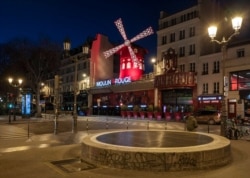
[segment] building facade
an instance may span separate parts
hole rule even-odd
[[[221,32],[218,36],[222,38],[222,34],[230,35],[232,27],[227,25],[231,25],[228,21],[224,21],[223,19],[232,18],[231,16],[226,16],[225,12],[218,1],[205,1],[199,0],[196,6],[190,8],[174,14],[169,15],[165,12],[160,12],[159,29],[157,32],[157,59],[158,65],[156,70],[158,74],[164,75],[164,78],[169,78],[172,74],[168,74],[168,63],[165,55],[169,49],[175,50],[177,55],[177,66],[175,75],[185,72],[194,72],[196,76],[197,85],[192,87],[184,88],[184,86],[175,86],[166,84],[165,87],[159,87],[155,85],[161,94],[161,106],[172,104],[172,106],[177,106],[182,105],[177,99],[173,102],[172,94],[166,94],[164,99],[164,93],[171,93],[171,90],[179,90],[180,93],[184,93],[189,90],[193,90],[192,101],[195,109],[209,109],[221,111],[222,107],[222,103],[225,98],[226,101],[227,115],[231,118],[239,115],[246,116],[245,111],[247,107],[244,103],[248,105],[246,100],[248,92],[246,88],[233,87],[235,77],[231,77],[234,75],[238,76],[242,73],[247,73],[249,66],[249,57],[246,52],[249,42],[245,42],[244,46],[239,39],[232,39],[233,43],[227,44],[226,56],[223,63],[223,56],[220,45],[213,43],[211,43],[207,33],[207,29],[210,24],[216,20],[218,23],[218,19],[222,19],[223,22],[219,23],[219,27],[223,27]],[[224,81],[223,70],[225,71],[225,75],[228,80],[229,86],[228,90],[224,88]]]

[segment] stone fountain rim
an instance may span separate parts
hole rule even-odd
[[[113,133],[123,132],[148,131],[154,131],[163,132],[163,131],[157,130],[140,130],[136,129],[134,130],[124,130],[126,131],[117,130],[88,135],[84,138],[83,139],[83,143],[90,146],[102,149],[117,150],[127,152],[133,152],[137,151],[144,152],[153,152],[155,153],[160,152],[158,153],[167,152],[177,152],[175,153],[182,152],[196,152],[207,151],[229,146],[231,142],[227,138],[217,135],[209,133],[195,132],[188,132],[189,134],[195,134],[204,135],[212,138],[214,140],[206,144],[192,146],[178,147],[168,147],[170,148],[162,147],[139,147],[123,146],[110,144],[98,141],[96,138],[101,135]],[[163,130],[165,131],[164,132],[169,132],[188,133],[186,132],[188,131],[167,130]]]

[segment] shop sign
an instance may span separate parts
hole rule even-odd
[[[114,85],[118,85],[131,83],[131,78],[129,77],[126,77],[122,78],[117,78],[105,80],[99,81],[96,82],[96,87],[101,87]]]
[[[161,75],[155,76],[155,80],[154,85],[156,87],[163,88],[170,87],[183,86],[181,87],[190,86],[196,86],[197,81],[196,77],[196,73],[194,72],[179,72],[177,73],[168,73]]]
[[[97,87],[110,86],[112,82],[111,83],[111,79],[108,80],[98,81],[97,80],[96,85]]]
[[[215,101],[216,100],[217,101],[222,99],[222,97],[220,96],[201,96],[203,97],[198,97],[198,100],[201,101],[210,101],[214,100]]]

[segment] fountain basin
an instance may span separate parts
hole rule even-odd
[[[123,169],[150,171],[176,171],[198,169],[204,169],[226,165],[231,161],[231,153],[230,140],[217,135],[197,132],[175,131],[143,130],[129,130],[125,131],[113,131],[90,135],[84,138],[82,142],[82,147],[81,158],[97,165]]]

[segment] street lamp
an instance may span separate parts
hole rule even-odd
[[[23,80],[22,82],[22,79],[14,80],[14,79],[10,77],[9,79],[8,77],[8,81],[11,86],[15,88],[19,88],[22,84]],[[16,110],[15,112],[16,108],[16,98],[14,99],[13,110],[13,121],[16,121],[16,112],[15,114]],[[9,123],[11,123],[11,113],[9,109]]]
[[[226,98],[228,94],[228,78],[225,74],[225,62],[227,46],[228,43],[232,38],[233,37],[239,34],[239,31],[241,27],[242,21],[242,17],[236,17],[232,19],[232,28],[234,29],[234,33],[229,36],[227,40],[223,35],[223,37],[221,41],[219,41],[215,39],[217,31],[217,27],[215,26],[211,26],[208,28],[208,32],[210,39],[211,37],[211,42],[215,42],[221,45],[222,57],[222,66],[221,64],[222,72],[222,79],[224,96],[222,100],[221,127],[221,134],[222,136],[226,136],[226,132],[227,122],[226,124],[227,116],[227,102],[226,104],[227,99]]]
[[[151,61],[153,65],[153,72],[155,75],[157,71],[157,67],[156,58],[152,58]]]
[[[85,91],[88,85],[87,74],[85,73],[83,73],[82,77],[83,75],[83,85],[84,83],[83,89],[85,89]]]
[[[21,86],[20,85],[22,84],[22,81],[23,83],[22,79],[18,79],[17,81],[14,81],[14,79],[10,77],[9,79],[8,77],[9,84],[14,87],[16,88]]]
[[[77,58],[72,59],[74,60],[75,67],[74,80],[74,108],[73,113],[72,128],[72,133],[77,133],[77,96],[78,88],[77,84],[78,85],[77,81],[78,67],[78,61],[79,59]]]

